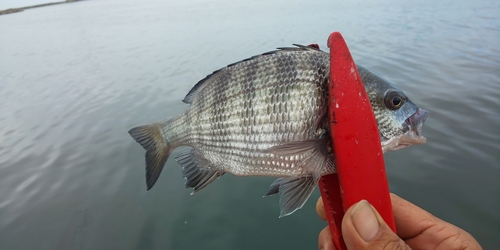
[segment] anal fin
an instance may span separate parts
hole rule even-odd
[[[198,155],[194,149],[186,151],[179,154],[175,159],[182,168],[182,175],[186,180],[185,187],[194,189],[191,195],[204,188],[212,182],[224,174],[225,172],[219,169],[212,168],[206,159]]]
[[[264,197],[271,196],[279,193],[280,182],[281,182],[283,178],[279,178],[274,181],[273,182],[270,186],[270,188],[268,192]]]
[[[303,177],[296,177],[278,178],[271,184],[269,192],[264,196],[268,196],[280,193],[280,202],[279,200],[280,208],[280,218],[291,214],[302,207],[308,199],[312,193],[317,183],[312,176],[307,176]]]

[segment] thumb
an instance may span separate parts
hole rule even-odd
[[[410,249],[410,247],[405,244],[405,242],[396,235],[385,222],[377,211],[366,200],[362,200],[348,209],[345,214],[342,223],[342,232],[344,240],[348,249],[372,249],[376,250],[381,249],[387,250],[392,249]]]

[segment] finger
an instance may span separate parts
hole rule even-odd
[[[417,206],[403,199],[396,195],[391,194],[392,205],[398,234],[410,247],[417,249],[482,249],[474,237],[465,231],[455,226],[436,217]]]
[[[321,250],[336,250],[335,246],[333,244],[331,233],[329,228],[327,225],[320,233],[318,239],[318,248]]]
[[[321,219],[326,220],[327,220],[325,211],[323,203],[322,197],[319,197],[319,198],[316,204],[316,209],[317,213]]]
[[[344,240],[348,249],[398,249],[410,249],[390,228],[385,222],[380,215],[366,200],[362,200],[348,209],[345,214],[342,223],[342,232]]]
[[[417,236],[428,227],[438,223],[438,219],[431,214],[417,206],[407,201],[396,195],[391,193],[391,198],[393,209],[398,235],[403,239],[407,239],[412,238]]]

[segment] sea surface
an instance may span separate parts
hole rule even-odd
[[[500,98],[500,2],[495,0],[463,1],[381,1],[276,1],[208,0],[176,1],[91,0],[27,10],[23,12],[0,16],[0,249],[316,249],[318,232],[327,224],[316,216],[315,203],[320,193],[316,190],[304,208],[287,217],[279,219],[278,197],[262,198],[274,178],[224,176],[192,197],[185,188],[181,170],[171,156],[153,190],[146,191],[144,167],[144,150],[126,133],[132,127],[174,117],[188,107],[180,101],[196,82],[220,67],[285,45],[318,43],[325,50],[328,35],[334,31],[341,31],[357,63],[377,73],[404,91],[420,107],[431,111],[423,132],[428,139],[427,144],[387,153],[385,157],[391,191],[471,233],[487,249],[498,249],[500,245]]]

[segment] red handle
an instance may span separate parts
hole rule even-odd
[[[334,181],[335,175],[322,177],[319,184],[326,210],[328,220],[337,249],[346,249],[341,236],[341,222],[343,214],[350,206],[364,199],[374,206],[394,232],[395,226],[392,209],[380,140],[380,136],[371,105],[360,76],[347,46],[340,32],[333,32],[328,39],[328,46],[330,50],[330,78],[329,93],[331,98],[329,108],[330,131],[333,143],[335,161],[338,177],[338,182]],[[341,212],[338,204],[336,208],[335,203],[340,203],[340,196],[342,201],[343,210]]]
[[[343,240],[342,236],[341,225],[344,213],[342,205],[341,190],[337,174],[329,174],[321,177],[318,184],[320,189],[321,194],[327,219],[332,237],[332,240],[337,250],[345,250],[347,249]]]

